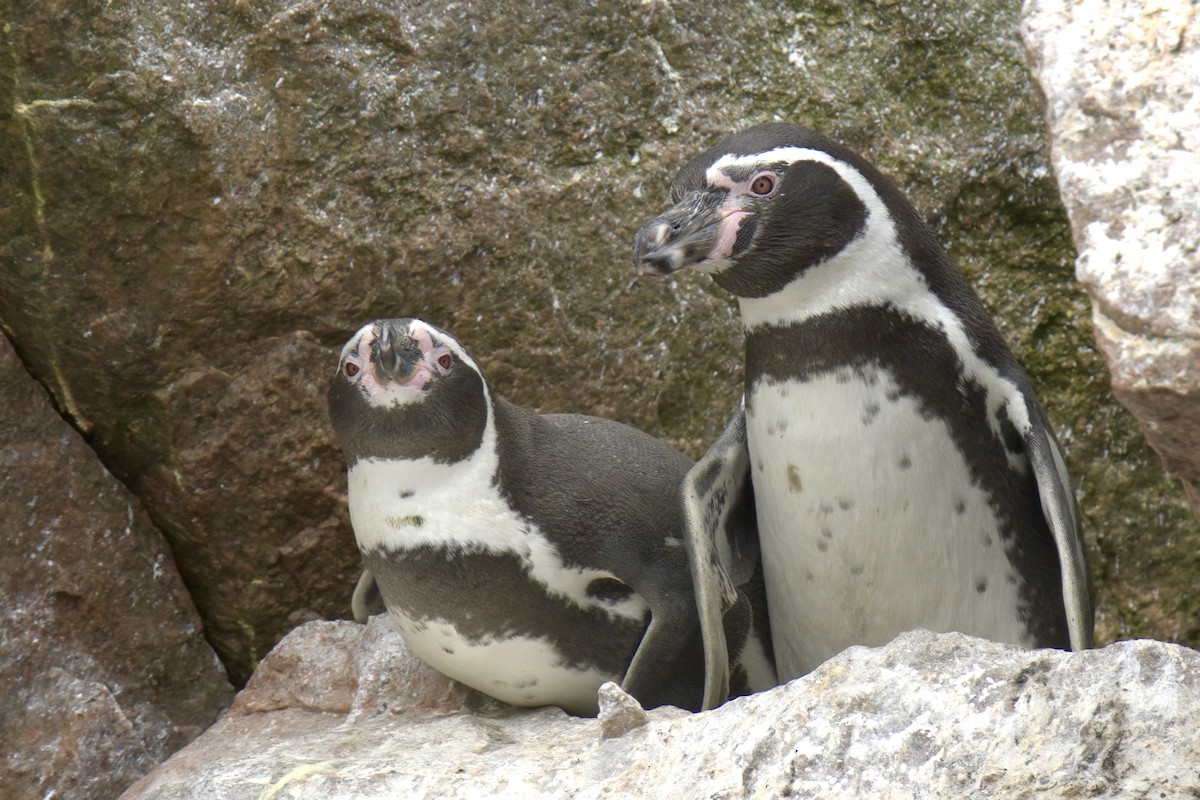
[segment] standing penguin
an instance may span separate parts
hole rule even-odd
[[[529,706],[553,704],[577,714],[595,714],[600,683],[617,680],[646,707],[669,704],[696,710],[702,706],[704,677],[701,633],[682,538],[685,519],[679,489],[693,462],[634,427],[589,416],[535,414],[492,396],[477,363],[451,334],[416,319],[389,319],[364,325],[345,345],[328,395],[331,420],[347,457],[350,518],[366,568],[354,595],[354,614],[361,619],[383,605],[413,652],[443,673],[508,703]],[[745,690],[774,685],[768,645],[752,633],[750,599],[742,592],[721,625],[733,649],[722,656],[742,660]]]
[[[956,631],[1030,647],[1085,648],[1091,644],[1093,619],[1075,501],[1058,444],[1023,371],[977,298],[924,222],[892,183],[856,153],[795,124],[767,124],[735,134],[688,162],[671,185],[673,207],[644,226],[637,235],[633,261],[640,272],[667,274],[686,267],[707,273],[738,298],[745,336],[745,405],[688,481],[691,558],[710,665],[720,661],[720,609],[729,603],[729,575],[743,572],[760,547],[779,679],[799,677],[851,644],[880,645],[909,628]],[[720,663],[709,683],[725,680]]]

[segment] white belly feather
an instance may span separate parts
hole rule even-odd
[[[886,370],[878,369],[861,374],[827,375],[807,381],[759,382],[754,389],[746,421],[771,621],[780,679],[803,675],[850,644],[882,645],[901,632],[919,627],[939,631],[961,631],[1000,641],[1027,644],[1017,615],[1018,597],[1015,576],[997,533],[998,525],[985,493],[971,483],[969,469],[943,421],[922,418],[916,399],[903,396]]]

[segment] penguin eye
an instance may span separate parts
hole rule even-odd
[[[761,173],[753,178],[750,185],[750,190],[754,195],[761,196],[768,196],[773,192],[777,184],[776,176],[771,173]]]
[[[437,362],[442,369],[448,370],[452,366],[453,360],[450,354],[442,354],[437,360]]]
[[[352,378],[356,376],[360,371],[360,367],[354,362],[349,361],[344,364],[343,370],[346,376]]]

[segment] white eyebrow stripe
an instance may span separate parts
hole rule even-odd
[[[739,156],[731,154],[724,155],[716,161],[706,170],[705,178],[709,185],[714,187],[729,188],[734,180],[728,171],[740,168],[752,170],[772,165],[788,166],[799,161],[816,161],[830,166],[841,165],[845,163],[820,150],[790,146],[784,146],[760,153]]]

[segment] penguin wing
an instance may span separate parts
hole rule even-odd
[[[363,572],[358,580],[352,596],[351,606],[354,619],[360,623],[366,623],[370,616],[382,613],[386,610],[377,584],[372,572],[369,568],[364,568]]]
[[[701,626],[704,647],[705,681],[703,708],[712,708],[724,702],[728,695],[730,675],[729,652],[724,626],[725,613],[739,601],[738,587],[751,579],[759,559],[758,539],[743,400],[721,436],[684,478],[683,497],[686,523],[685,543]]]
[[[1036,403],[1026,403],[1030,407],[1032,424],[1024,438],[1025,444],[1035,476],[1044,515],[1054,538],[1061,566],[1062,590],[1072,650],[1081,650],[1092,646],[1094,617],[1091,601],[1088,571],[1083,549],[1078,509],[1062,454],[1049,423]]]

